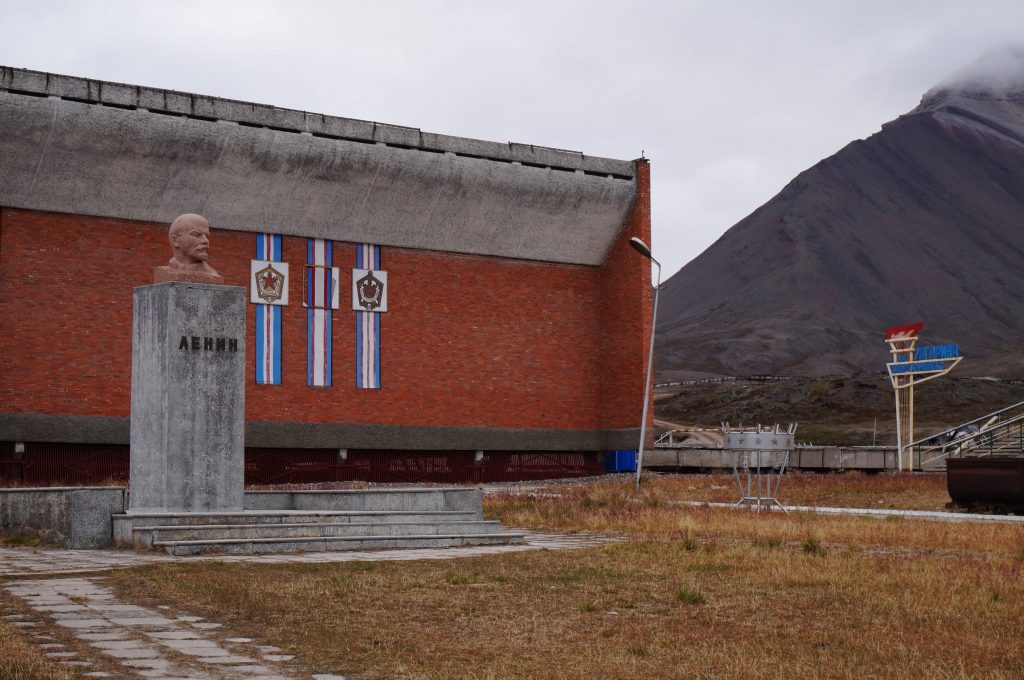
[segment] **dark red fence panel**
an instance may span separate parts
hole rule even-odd
[[[514,451],[494,452],[485,452],[480,466],[483,470],[481,481],[490,482],[516,481],[591,476],[604,474],[603,453],[599,452],[518,452]]]
[[[601,452],[523,452],[507,451],[485,452],[479,460],[474,451],[387,451],[351,449],[342,458],[336,449],[303,450],[299,449],[246,449],[246,484],[263,484],[307,483],[356,480],[380,483],[472,483],[532,480],[600,475],[604,473],[603,456]]]
[[[22,484],[24,463],[23,454],[14,454],[14,442],[0,442],[0,484]]]
[[[471,474],[475,452],[457,451],[397,451],[349,450],[346,462],[339,470],[340,478],[347,480],[359,480],[382,483],[456,483],[473,481]]]
[[[475,483],[532,480],[599,475],[603,473],[603,454],[599,452],[541,452],[487,451],[478,458],[474,451],[408,451],[350,450],[343,456],[335,449],[246,448],[245,453],[245,484],[252,485],[292,484],[344,481],[362,481],[384,483]],[[14,442],[0,442],[0,483],[32,486],[55,485],[84,485],[127,481],[129,476],[129,446],[41,443],[27,442],[23,453],[14,453]]]
[[[245,485],[256,485],[310,483],[337,481],[338,449],[292,449],[270,448],[245,448]]]
[[[129,446],[26,442],[24,453],[15,454],[11,443],[10,452],[0,453],[0,477],[6,482],[29,486],[82,486],[127,481],[129,476]]]

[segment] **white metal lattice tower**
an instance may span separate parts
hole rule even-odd
[[[947,373],[962,359],[956,344],[917,347],[918,334],[923,326],[923,322],[888,328],[884,342],[889,344],[892,361],[886,365],[894,389],[896,409],[898,470],[913,470],[913,452],[909,445],[914,441],[914,386]]]

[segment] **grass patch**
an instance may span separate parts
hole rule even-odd
[[[811,536],[809,536],[802,542],[801,547],[804,553],[813,556],[822,557],[826,555],[827,551],[818,538]]]
[[[23,546],[34,547],[46,544],[41,537],[37,535],[18,533],[5,533],[0,536],[0,544],[15,547]]]
[[[445,575],[445,581],[448,585],[457,586],[467,585],[472,582],[469,576],[465,574],[458,574],[449,572],[449,573]]]
[[[695,531],[687,527],[686,534],[682,537],[681,544],[684,549],[691,552],[697,550],[700,545]]]
[[[6,622],[0,621],[0,678],[7,680],[75,680],[81,677],[78,674],[45,658],[36,645],[15,627]]]
[[[706,600],[704,596],[699,590],[688,587],[683,587],[676,591],[675,598],[677,602],[693,605],[697,605],[704,604]]]
[[[773,536],[772,537],[756,538],[753,541],[753,546],[770,549],[777,549],[782,547],[784,543],[781,537]]]

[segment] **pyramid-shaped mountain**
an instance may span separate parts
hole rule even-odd
[[[990,55],[926,94],[916,109],[888,123],[868,139],[856,141],[797,176],[778,195],[736,225],[664,284],[659,307],[656,359],[659,370],[688,370],[740,375],[759,373],[806,375],[883,370],[888,354],[882,338],[888,326],[924,320],[923,338],[931,342],[957,342],[966,358],[957,372],[1011,376],[1024,375],[1024,115],[1024,50],[1016,48]]]

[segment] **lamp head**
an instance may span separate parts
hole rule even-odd
[[[629,243],[635,250],[648,259],[653,259],[652,254],[650,249],[642,240],[637,237],[630,237]]]

